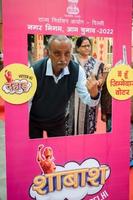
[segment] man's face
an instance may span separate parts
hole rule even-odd
[[[61,41],[56,40],[52,41],[52,42],[50,46],[49,52],[49,56],[51,59],[54,73],[60,73],[62,69],[66,67],[69,63],[71,58],[71,43],[68,41]]]

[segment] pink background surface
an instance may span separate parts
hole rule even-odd
[[[6,122],[5,126],[6,136],[6,152],[7,174],[7,200],[26,200],[31,199],[28,194],[30,186],[34,177],[40,174],[40,170],[36,162],[36,154],[38,145],[43,143],[46,146],[51,146],[53,149],[56,164],[63,165],[67,162],[74,161],[80,163],[84,160],[90,158],[95,158],[102,164],[106,164],[110,166],[111,170],[111,174],[103,188],[103,190],[107,190],[109,194],[108,200],[113,200],[117,199],[122,200],[128,200],[128,185],[129,163],[129,149],[130,115],[130,104],[129,100],[125,101],[121,101],[113,100],[113,129],[111,134],[103,134],[89,135],[51,139],[40,139],[32,140],[28,139],[28,108],[27,104],[19,105],[17,106],[6,103],[6,109],[5,114]],[[65,19],[67,2],[66,0],[56,0],[52,1],[46,0],[33,1],[3,0],[3,7],[4,34],[4,59],[5,65],[18,62],[19,63],[27,64],[27,33],[38,33],[38,31],[27,31],[27,24],[39,24],[38,17],[61,17]],[[114,63],[122,59],[122,45],[127,45],[128,61],[130,64],[131,36],[131,0],[103,0],[99,1],[93,0],[79,0],[78,6],[80,10],[80,17],[86,21],[94,19],[98,20],[102,20],[106,23],[103,28],[111,28],[115,31],[112,36],[114,43],[113,47]],[[88,36],[103,36],[107,37],[112,35],[94,33],[96,34],[85,34]],[[54,34],[56,33],[43,30],[39,32],[45,34]],[[86,199],[90,199],[94,196],[87,196]],[[69,25],[65,24],[63,28],[65,28]],[[65,30],[63,34],[68,34]],[[61,34],[57,32],[56,34]]]

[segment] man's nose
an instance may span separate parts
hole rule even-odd
[[[60,56],[61,61],[65,61],[66,59],[65,55],[63,54],[61,54],[61,58]]]

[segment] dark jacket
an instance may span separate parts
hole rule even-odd
[[[46,70],[48,57],[44,59],[38,62],[33,66],[34,70],[37,80],[37,89],[33,99],[30,114],[31,119],[36,121],[45,122],[47,123],[62,119],[64,116],[65,118],[65,112],[66,106],[70,97],[72,93],[75,89],[77,81],[78,81],[79,65],[72,61],[71,60],[68,66],[70,73],[69,75],[65,75],[64,77],[60,79],[58,83],[55,83],[54,78],[51,76],[46,76]]]

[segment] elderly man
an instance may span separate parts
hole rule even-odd
[[[66,107],[71,96],[75,89],[75,87],[82,101],[90,106],[97,106],[99,99],[98,83],[93,75],[86,80],[85,74],[83,69],[78,64],[71,60],[71,55],[72,47],[71,40],[67,37],[63,35],[59,35],[57,36],[51,36],[48,43],[49,51],[49,57],[43,59],[34,64],[33,68],[37,79],[37,89],[35,94],[33,98],[30,112],[29,127],[29,134],[30,138],[43,138],[43,131],[47,132],[48,137],[65,136],[65,115]]]

